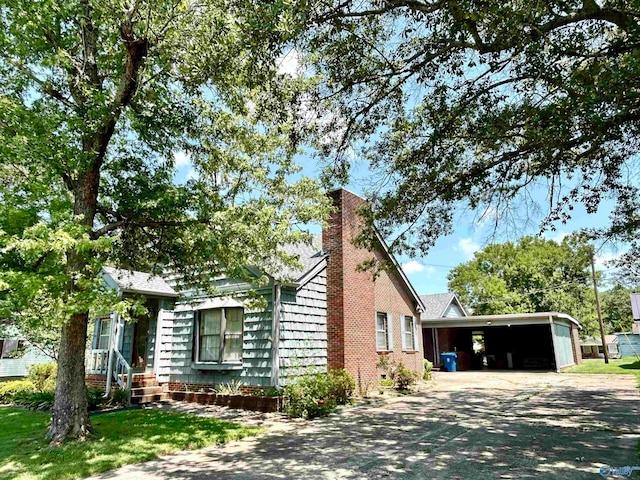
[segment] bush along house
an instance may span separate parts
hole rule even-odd
[[[351,240],[361,231],[363,223],[357,212],[365,200],[341,188],[329,194],[336,208],[323,232],[312,243],[289,246],[287,251],[299,258],[302,268],[296,272],[290,269],[269,277],[269,284],[259,287],[230,279],[213,280],[218,296],[201,295],[194,291],[178,292],[170,281],[143,273],[105,268],[103,274],[106,284],[124,295],[144,295],[149,313],[134,323],[123,322],[114,314],[96,319],[92,347],[87,356],[88,383],[106,384],[109,389],[113,381],[132,392],[134,403],[165,399],[169,392],[195,392],[234,382],[242,385],[241,390],[247,392],[285,385],[301,375],[320,372],[333,368],[344,368],[352,374],[361,389],[377,385],[382,373],[377,366],[381,356],[402,364],[419,375],[423,372],[422,336],[419,322],[423,304],[381,237],[377,234],[377,248],[371,252],[356,247]],[[389,265],[375,276],[356,267],[373,256]],[[249,291],[257,292],[264,300],[264,308],[250,308]]]

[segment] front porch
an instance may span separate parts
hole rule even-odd
[[[91,347],[86,353],[85,372],[90,383],[97,386],[103,384],[108,395],[114,382],[134,400],[151,395],[157,395],[161,393],[160,387],[155,379],[157,367],[157,345],[161,336],[162,321],[168,311],[173,310],[173,303],[177,295],[163,279],[138,272],[121,271],[105,267],[103,277],[107,286],[118,290],[123,297],[135,297],[144,299],[145,313],[127,321],[115,311],[95,318]],[[153,398],[140,401],[153,401]]]

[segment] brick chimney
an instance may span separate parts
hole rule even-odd
[[[357,378],[379,376],[375,369],[378,358],[375,352],[375,296],[374,283],[371,273],[356,270],[358,265],[371,257],[371,253],[352,244],[352,239],[359,234],[364,223],[357,211],[366,201],[343,188],[329,193],[336,210],[330,217],[328,225],[322,232],[323,250],[329,253],[327,269],[327,310],[328,364],[329,368],[345,368]]]

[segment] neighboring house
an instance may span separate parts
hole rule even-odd
[[[3,328],[3,338],[0,338],[0,378],[17,377],[23,377],[27,375],[29,365],[45,363],[54,361],[34,346],[30,345],[17,329],[8,326]]]
[[[423,372],[422,338],[419,325],[422,302],[380,236],[374,257],[391,265],[380,271],[374,280],[371,273],[359,271],[358,265],[371,257],[371,253],[358,248],[351,242],[363,226],[357,210],[365,200],[343,189],[330,193],[336,207],[321,237],[316,237],[311,245],[291,245],[286,250],[298,257],[302,267],[269,274],[269,284],[259,287],[228,278],[211,280],[219,295],[213,296],[191,290],[178,292],[176,283],[139,272],[127,272],[105,268],[104,281],[123,295],[144,295],[150,314],[134,323],[122,322],[115,313],[96,320],[92,349],[88,354],[87,370],[93,381],[100,381],[108,371],[121,380],[124,374],[146,373],[146,385],[151,377],[171,390],[201,389],[236,380],[242,381],[246,389],[285,385],[301,374],[325,371],[329,368],[346,368],[362,387],[379,382],[382,373],[375,367],[381,355],[386,355],[419,373]],[[247,300],[250,289],[262,296],[264,307],[257,308]],[[255,271],[256,278],[266,272]]]
[[[423,295],[420,296],[425,308],[421,315],[421,319],[453,318],[466,317],[467,314],[456,294],[452,292]],[[447,340],[448,331],[435,328],[422,327],[422,332],[425,358],[431,361],[435,365],[441,365],[440,353],[449,351],[440,349],[440,344],[448,344]]]
[[[632,309],[633,321],[632,331],[628,332],[625,332],[613,333],[618,339],[618,344],[621,357],[640,357],[640,293],[632,293],[630,297]]]
[[[602,345],[602,340],[598,335],[593,337],[587,337],[581,340],[580,344],[583,358],[604,358],[604,351]],[[619,338],[615,335],[605,335],[605,342],[606,340],[608,354],[610,358],[620,358],[619,343]]]

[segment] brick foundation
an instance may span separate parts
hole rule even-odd
[[[88,387],[93,388],[99,388],[106,389],[106,375],[91,374],[85,376],[85,383]]]

